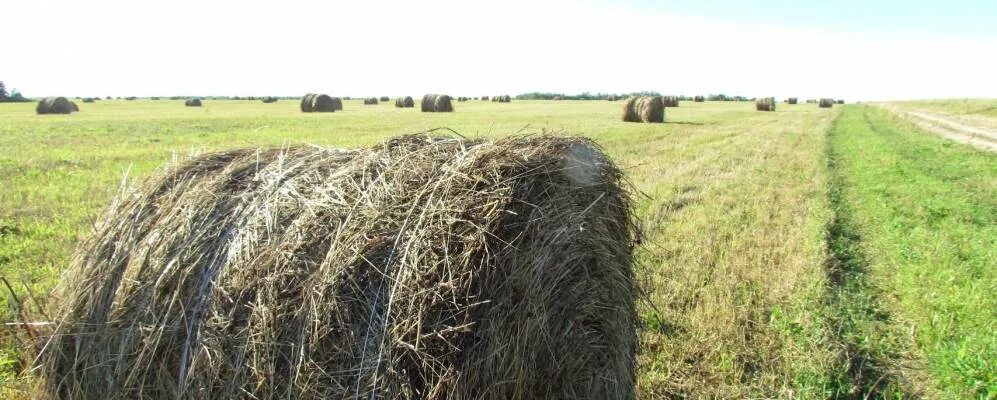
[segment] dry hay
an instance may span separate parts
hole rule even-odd
[[[333,112],[342,109],[342,99],[331,97],[325,94],[315,94],[311,98],[310,112]]]
[[[832,108],[834,103],[835,103],[833,99],[827,98],[821,98],[819,101],[819,108]]]
[[[637,236],[628,188],[619,171],[594,144],[584,139],[544,136],[488,141],[416,136],[401,137],[371,148],[345,151],[310,146],[263,150],[237,150],[205,155],[167,168],[138,191],[117,198],[91,238],[83,242],[55,293],[59,299],[58,324],[37,363],[40,388],[51,399],[171,398],[342,399],[630,399],[634,397],[637,314],[633,248]]]
[[[422,98],[421,105],[421,112],[453,112],[452,99],[449,95],[427,94]]]
[[[791,97],[787,99],[786,102],[791,105],[795,105],[798,104],[798,98],[794,97]]]
[[[623,122],[663,123],[665,115],[665,107],[661,96],[642,96],[638,97],[631,97],[626,100],[623,107]]]
[[[390,97],[386,96],[381,96],[379,99],[380,102],[386,102],[390,101]]]
[[[694,102],[699,103],[705,102],[705,97],[703,96],[694,96]]]
[[[756,101],[756,110],[761,111],[776,111],[776,102],[774,97],[765,97],[763,98],[758,98]]]
[[[48,97],[39,101],[36,107],[36,114],[71,114],[74,110],[73,105],[64,97]]]
[[[395,107],[404,108],[410,108],[414,107],[414,99],[410,96],[406,96],[404,97],[400,97],[395,100]]]
[[[379,104],[378,98],[372,97],[368,98],[366,98],[363,100],[363,104],[366,105],[375,105]]]
[[[307,113],[312,111],[312,100],[317,94],[309,93],[302,97],[300,107],[301,111]]]
[[[185,102],[185,106],[192,107],[201,107],[202,105],[202,101],[198,98],[190,98],[192,99],[187,99]]]
[[[679,100],[678,96],[662,96],[662,101],[665,107],[679,107]]]

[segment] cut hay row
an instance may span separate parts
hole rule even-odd
[[[404,97],[400,97],[395,100],[395,107],[402,108],[409,108],[414,107],[414,101],[412,97],[410,96],[406,96]]]
[[[677,96],[662,96],[662,101],[665,107],[679,107],[679,97]]]
[[[366,105],[375,105],[379,104],[378,98],[372,97],[368,98],[363,99],[363,104]]]
[[[761,111],[776,111],[776,102],[774,97],[765,97],[763,98],[758,98],[756,101],[756,110]]]
[[[639,97],[630,97],[624,103],[622,121],[627,122],[663,123],[665,118],[665,107],[661,96],[641,96]]]
[[[139,191],[120,197],[77,252],[58,289],[58,325],[39,358],[38,375],[43,394],[52,399],[198,398],[328,399],[630,399],[634,398],[637,315],[633,249],[636,233],[629,194],[620,170],[588,140],[547,136],[486,141],[419,136],[402,137],[365,150],[336,150],[312,146],[262,150],[236,150],[205,155],[166,169]]]
[[[422,98],[421,105],[421,112],[453,112],[452,98],[449,95],[427,94]]]
[[[832,108],[835,102],[833,99],[827,98],[821,98],[819,101],[819,108]]]
[[[69,114],[79,110],[77,106],[64,97],[46,97],[39,101],[36,107],[36,113],[41,115],[50,114]]]
[[[310,93],[302,97],[301,105],[300,107],[302,112],[308,113],[315,112],[334,112],[343,108],[342,99],[336,97],[332,97],[325,94],[314,94]]]
[[[201,107],[202,103],[200,99],[198,98],[190,98],[192,99],[187,99],[185,102],[185,106],[190,107]]]

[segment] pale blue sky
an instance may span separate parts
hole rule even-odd
[[[779,0],[757,1],[733,0],[674,1],[630,0],[627,5],[635,9],[668,13],[678,13],[707,18],[717,21],[774,25],[797,28],[812,28],[830,30],[872,33],[917,34],[937,34],[955,37],[961,36],[997,38],[997,1],[969,0],[947,1],[857,0],[807,1]]]
[[[671,1],[513,0],[491,1],[453,0],[379,0],[359,1],[299,0],[175,0],[155,2],[127,0],[20,0],[4,2],[3,57],[19,61],[3,64],[0,80],[30,96],[300,95],[311,91],[354,97],[412,95],[433,92],[472,96],[538,91],[568,93],[652,91],[680,95],[713,94],[864,100],[957,97],[997,97],[997,0],[935,2],[831,0],[819,2],[784,1]]]

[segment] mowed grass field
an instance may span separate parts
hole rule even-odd
[[[815,105],[779,105],[775,113],[756,112],[752,103],[686,103],[666,111],[667,124],[630,124],[619,122],[621,101],[515,101],[507,104],[475,101],[455,103],[456,112],[436,114],[348,100],[342,113],[301,114],[297,102],[206,101],[203,108],[185,108],[180,101],[138,101],[81,103],[82,113],[38,117],[31,104],[0,104],[0,275],[9,281],[20,303],[2,285],[3,321],[45,320],[47,299],[80,236],[86,236],[104,208],[123,186],[136,185],[170,159],[221,149],[299,144],[352,147],[373,144],[391,136],[446,127],[471,138],[546,132],[587,136],[595,139],[624,170],[640,194],[637,207],[645,233],[639,269],[650,290],[639,311],[644,322],[639,377],[640,397],[803,398],[918,397],[985,398],[997,395],[995,380],[995,242],[997,163],[994,157],[922,132],[882,111],[858,105],[819,110]],[[23,395],[31,375],[25,373],[24,330],[8,327],[0,332],[0,379],[8,394]]]

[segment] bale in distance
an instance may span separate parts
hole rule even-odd
[[[798,98],[794,97],[791,97],[787,99],[786,102],[791,105],[795,105],[798,104]]]
[[[115,201],[91,238],[82,243],[57,291],[59,323],[39,359],[37,370],[42,391],[51,399],[172,398],[294,398],[354,398],[356,393],[387,399],[630,399],[634,397],[637,314],[633,250],[637,233],[628,188],[619,169],[593,143],[583,139],[546,136],[489,141],[419,136],[399,138],[365,150],[337,150],[312,146],[262,150],[235,150],[205,155],[167,168],[142,188]]]
[[[618,100],[617,96],[613,95],[609,95],[608,97],[607,95],[607,101],[616,101]]]
[[[46,97],[39,101],[38,105],[36,107],[36,113],[41,115],[48,114],[69,114],[73,112],[74,108],[69,101],[64,97]]]
[[[623,114],[622,121],[627,122],[663,123],[665,116],[665,108],[663,100],[661,96],[635,96],[627,99],[623,105]]]
[[[69,104],[72,112],[79,112],[80,110],[78,105],[74,102],[70,101]]]
[[[273,96],[267,96],[265,97],[264,97],[260,100],[264,103],[274,103],[278,101],[278,98]]]
[[[481,96],[480,100],[483,101],[489,101],[489,96]]]
[[[200,99],[198,98],[190,98],[192,99],[187,99],[185,102],[185,106],[190,107],[201,107],[202,103]]]
[[[386,102],[390,101],[390,97],[386,96],[381,96],[379,99],[380,102]]]
[[[511,102],[511,97],[508,95],[500,95],[498,96],[491,97],[493,102],[497,102],[506,103]]]
[[[395,107],[402,108],[410,108],[414,107],[414,99],[410,96],[406,96],[404,97],[400,97],[395,100]]]
[[[363,100],[363,104],[366,105],[376,105],[379,103],[378,98],[374,97],[369,97],[371,98],[366,98]]]
[[[82,101],[85,103],[93,103],[95,102],[95,98],[89,97],[87,97],[82,99]]]
[[[421,107],[421,112],[453,112],[452,99],[449,95],[427,94],[422,98]]]
[[[679,107],[679,100],[678,96],[662,96],[662,101],[665,107]]]
[[[827,98],[821,98],[819,101],[819,108],[832,108],[834,104],[835,103],[833,99]]]
[[[776,111],[776,102],[774,97],[765,97],[763,98],[758,98],[756,101],[756,110],[761,111]]]
[[[694,102],[699,103],[705,102],[705,97],[703,96],[695,96],[694,98]]]
[[[840,99],[836,101],[836,104],[842,105],[845,104],[845,101]]]

